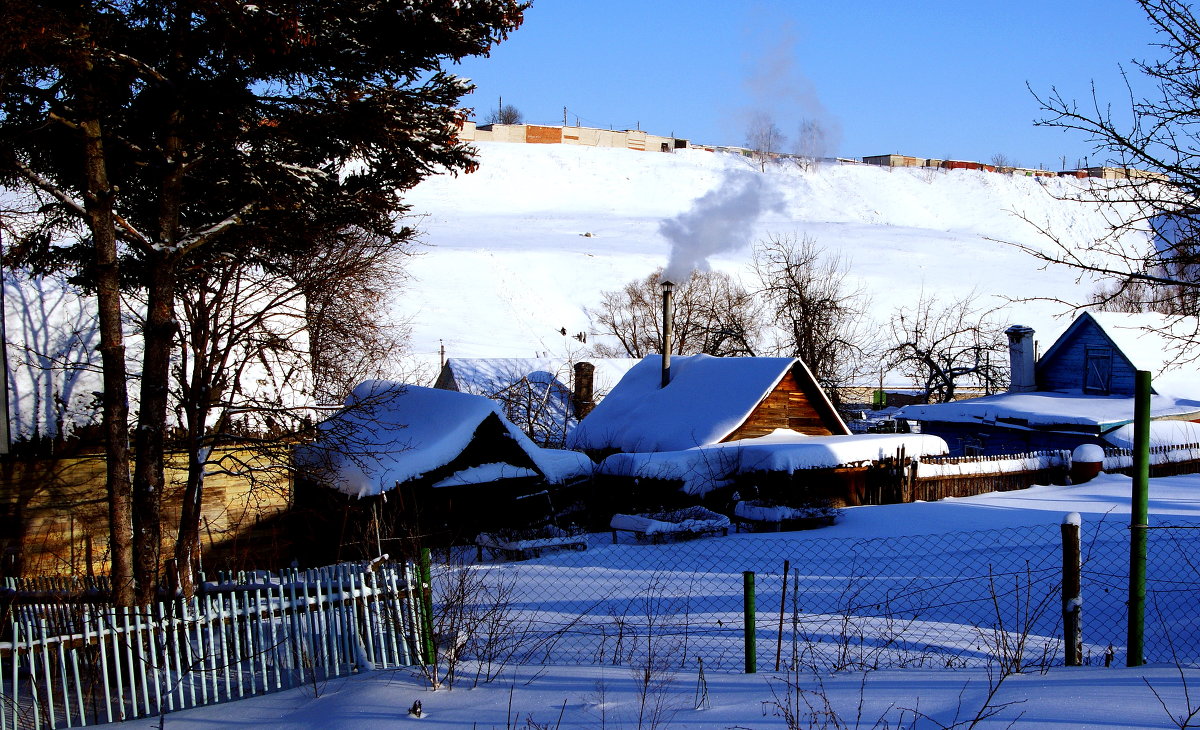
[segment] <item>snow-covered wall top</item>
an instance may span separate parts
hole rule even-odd
[[[796,362],[793,358],[719,358],[703,355],[671,358],[671,383],[661,388],[662,358],[657,354],[644,357],[568,436],[568,447],[579,449],[598,449],[613,448],[627,452],[675,451],[718,442],[735,430]]]
[[[714,488],[725,485],[733,475],[757,472],[792,473],[799,470],[836,467],[867,462],[894,456],[902,447],[908,456],[943,455],[949,450],[945,441],[935,436],[914,434],[874,434],[810,437],[780,428],[771,435],[682,450],[653,453],[622,453],[608,456],[597,469],[601,474],[682,481],[684,492],[701,495]]]

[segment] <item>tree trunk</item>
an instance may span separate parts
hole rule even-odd
[[[147,308],[143,335],[144,345],[138,426],[135,439],[135,459],[133,479],[136,571],[138,580],[138,602],[143,605],[151,603],[157,590],[161,559],[162,537],[161,506],[165,487],[164,468],[171,359],[178,325],[175,316],[175,301],[180,253],[177,249],[182,198],[183,171],[178,133],[179,113],[176,109],[167,115],[162,146],[166,164],[159,195],[157,247],[145,253]]]
[[[139,604],[152,602],[156,590],[160,565],[162,536],[161,517],[162,496],[165,486],[164,467],[170,368],[170,363],[177,323],[174,316],[174,298],[177,275],[175,255],[171,253],[161,254],[155,252],[149,261],[147,289],[148,297],[146,321],[144,329],[144,348],[138,426],[135,439],[135,459],[133,479],[136,570]]]
[[[206,443],[208,418],[211,407],[213,374],[211,370],[210,329],[211,314],[207,307],[207,302],[202,301],[189,310],[186,305],[184,311],[190,324],[187,341],[183,343],[184,357],[190,357],[190,372],[180,373],[180,388],[183,396],[188,437],[188,476],[182,500],[175,555],[180,590],[185,597],[192,597],[194,590],[196,573],[201,555],[200,538],[204,476],[209,448]],[[208,287],[203,285],[197,288],[202,291]]]
[[[134,599],[132,497],[129,469],[128,412],[125,353],[121,323],[120,274],[118,262],[112,192],[108,181],[99,119],[88,119],[81,124],[84,138],[87,191],[85,205],[95,250],[98,317],[103,378],[103,417],[106,452],[106,483],[109,505],[111,575],[114,602],[122,606],[132,606]]]

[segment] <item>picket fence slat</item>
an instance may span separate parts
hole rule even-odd
[[[0,730],[68,728],[132,719],[261,694],[374,667],[393,668],[410,665],[409,645],[420,646],[419,621],[404,619],[416,613],[410,565],[376,562],[340,565],[309,571],[288,570],[276,575],[225,575],[218,584],[204,584],[195,596],[160,601],[140,610],[106,606],[97,582],[60,579],[4,581],[15,597],[9,622],[11,645],[0,653]]]

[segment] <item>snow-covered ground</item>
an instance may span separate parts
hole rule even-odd
[[[1169,715],[1185,714],[1199,702],[1200,669],[1179,670],[1168,662],[1135,669],[1116,667],[1051,668],[1007,677],[989,701],[989,676],[983,668],[884,670],[868,672],[802,674],[798,684],[807,695],[789,694],[788,675],[761,658],[756,675],[709,669],[702,680],[696,664],[653,676],[652,689],[644,692],[641,671],[617,666],[524,666],[511,668],[498,681],[472,688],[468,680],[449,690],[432,691],[415,670],[378,671],[283,693],[168,715],[166,725],[175,728],[242,727],[382,728],[412,721],[445,728],[628,727],[786,728],[785,708],[799,705],[801,720],[792,727],[885,727],[937,728],[973,718],[986,705],[997,710],[975,728],[1176,728]],[[1128,521],[1130,479],[1118,476],[1104,476],[1079,486],[1047,487],[937,502],[847,509],[836,526],[802,535],[806,538],[871,538],[904,535],[961,535],[974,530],[1058,525],[1071,511],[1081,513],[1084,530],[1101,520]],[[1200,476],[1152,479],[1150,508],[1154,524],[1200,520]],[[796,540],[797,533],[720,537],[687,546],[721,545],[721,541],[739,540],[769,552],[773,541]],[[597,580],[610,573],[604,560],[622,555],[623,545],[602,549],[599,539],[586,554]],[[1084,596],[1085,628],[1120,618],[1102,614],[1115,603],[1091,602]],[[964,557],[959,551],[927,555],[925,569],[936,574]],[[661,705],[667,713],[656,723],[640,711]],[[420,719],[408,715],[408,709],[419,699],[424,713]],[[157,719],[127,723],[138,728],[157,728]],[[671,551],[682,546],[639,546],[642,551]],[[555,557],[523,564],[550,567]],[[1009,546],[993,546],[996,556]]]
[[[871,294],[874,319],[885,323],[895,307],[914,304],[924,291],[946,301],[976,293],[986,305],[999,308],[999,321],[1033,326],[1044,348],[1065,325],[1063,304],[1040,301],[1012,303],[1012,299],[1048,297],[1085,302],[1095,283],[1067,269],[1043,269],[1029,256],[992,238],[1038,246],[1046,243],[1024,217],[1081,243],[1104,233],[1104,217],[1093,207],[1055,199],[1087,181],[1017,177],[992,173],[832,164],[805,171],[793,166],[776,166],[760,173],[756,164],[739,156],[688,150],[665,154],[554,145],[480,143],[480,169],[471,175],[430,177],[406,196],[428,248],[408,263],[413,279],[394,304],[394,316],[412,321],[414,357],[436,365],[440,342],[452,358],[584,354],[587,348],[572,335],[591,330],[586,308],[598,305],[601,294],[667,265],[673,248],[659,226],[689,211],[710,192],[710,202],[728,190],[726,212],[762,215],[745,219],[745,231],[731,225],[725,241],[698,241],[695,246],[725,247],[707,259],[711,267],[743,277],[749,285],[750,244],[769,235],[809,236],[850,263],[852,280],[863,284]],[[677,260],[697,260],[702,251],[674,251]],[[747,174],[761,179],[749,186]]]

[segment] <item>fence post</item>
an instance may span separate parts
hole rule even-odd
[[[1081,518],[1079,513],[1075,512],[1065,515],[1061,525],[1062,545],[1062,604],[1064,635],[1064,662],[1066,666],[1080,666],[1082,662],[1081,591],[1081,560],[1080,537]]]
[[[785,559],[783,566],[783,576],[780,605],[779,622],[777,641],[775,664],[774,671],[779,672],[781,658],[781,651],[783,638],[784,614],[786,607],[786,600],[790,567],[790,561]]]
[[[750,674],[756,673],[756,657],[757,653],[756,646],[755,623],[756,619],[755,612],[755,572],[746,570],[743,574],[744,592],[744,626],[745,658],[745,673]]]
[[[1133,467],[1130,534],[1130,554],[1127,647],[1127,667],[1141,666],[1144,662],[1144,633],[1148,512],[1149,446],[1151,372],[1138,369],[1136,376]]]
[[[429,548],[421,548],[419,555],[419,574],[418,597],[422,606],[421,617],[423,660],[424,664],[432,664],[435,660],[435,648],[434,644],[432,582],[431,573],[431,553]]]

